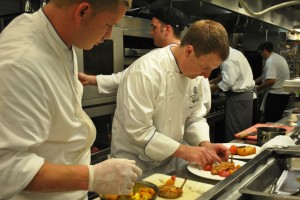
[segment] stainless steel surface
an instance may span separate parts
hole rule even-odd
[[[292,196],[298,196],[300,193],[300,188],[297,188],[299,189],[295,192],[290,195]]]
[[[285,170],[290,170],[289,165],[286,164],[291,162],[289,160],[294,159],[300,161],[300,158],[296,157],[288,157],[291,156],[295,156],[292,154],[284,156],[282,156],[274,155],[274,160],[267,166],[265,168],[260,174],[256,176],[252,179],[242,188],[241,188],[240,192],[245,195],[245,198],[254,199],[295,199],[295,197],[292,197],[288,195],[283,195],[272,193],[272,187],[274,183],[274,180],[278,179],[281,175],[284,169]]]
[[[300,158],[290,158],[285,160],[287,168],[292,171],[300,171]]]
[[[174,0],[172,5],[177,8],[184,10],[186,14],[192,15],[195,19],[200,16],[216,20],[222,22],[225,26],[234,27],[240,30],[248,30],[254,26],[258,27],[254,30],[259,30],[259,26],[263,21],[264,25],[268,24],[270,30],[280,27],[291,30],[293,29],[293,21],[296,22],[297,20],[295,11],[299,10],[299,6],[291,6],[283,7],[280,9],[274,10],[263,15],[253,15],[247,12],[240,3],[239,0],[224,1],[216,0],[197,0],[199,1],[191,0],[190,1],[184,0]],[[243,0],[249,9],[255,12],[259,12],[266,9],[284,2],[279,2],[278,0],[260,1],[247,0]]]
[[[115,106],[116,97],[116,93],[106,94],[100,94],[97,87],[89,85],[90,86],[84,86],[84,89],[82,101],[82,105],[84,109],[90,117],[94,117],[114,113],[116,105]],[[123,49],[124,51],[123,42],[123,30],[118,27],[114,27],[112,32],[113,48],[111,53],[113,56],[113,62],[112,66],[106,66],[113,68],[110,70],[114,73],[120,72],[120,71],[124,70],[124,54]],[[85,71],[84,66],[84,57],[83,50],[76,48],[75,49],[77,55],[78,69],[81,73]],[[97,63],[98,66],[93,66],[94,68],[101,67],[101,63]],[[93,75],[98,75],[97,73]]]
[[[254,159],[250,160],[236,172],[224,180],[216,184],[213,188],[202,195],[199,199],[228,199],[232,200],[239,199],[239,200],[243,199],[247,200],[250,199],[258,199],[262,200],[267,199],[273,200],[274,199],[296,199],[298,198],[286,195],[272,194],[271,191],[273,190],[274,182],[282,173],[284,169],[291,170],[296,169],[299,171],[298,167],[300,158],[300,146],[294,146],[289,148],[277,149],[267,149],[256,156]]]
[[[287,130],[283,128],[271,127],[258,127],[257,129],[257,133],[258,145],[261,146],[263,145],[270,140],[275,137],[279,135],[285,135],[286,131]]]

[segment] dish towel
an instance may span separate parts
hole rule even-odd
[[[295,143],[292,139],[291,137],[284,135],[278,135],[267,142],[261,147],[261,151],[265,150],[267,148],[281,148],[289,146],[291,146],[295,145]]]

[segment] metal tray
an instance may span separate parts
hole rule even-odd
[[[255,200],[264,200],[266,199],[271,200],[276,199],[284,200],[288,200],[299,199],[299,197],[280,194],[275,194],[274,191],[278,180],[284,170],[295,171],[300,171],[300,157],[286,156],[280,156],[271,163],[269,163],[267,167],[259,174],[251,179],[245,186],[240,189],[240,193],[242,193],[244,198],[250,200],[254,199]],[[300,187],[300,182],[299,185]]]

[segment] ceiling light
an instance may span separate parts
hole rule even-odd
[[[294,31],[300,32],[300,24],[298,25],[294,25],[293,28]]]

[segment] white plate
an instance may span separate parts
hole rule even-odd
[[[194,163],[190,163],[187,168],[188,168],[189,171],[194,174],[201,177],[214,180],[222,180],[226,178],[227,177],[222,177],[218,175],[212,175],[210,171],[204,171],[202,168],[202,166],[198,166],[200,165]],[[233,160],[235,164],[235,165],[239,165],[241,166],[245,164],[246,162],[238,160]]]
[[[244,146],[252,146],[256,148],[256,152],[257,153],[246,156],[233,155],[233,158],[236,159],[251,159],[255,157],[256,155],[260,153],[261,149],[261,147],[249,144],[237,143],[223,143],[223,145],[229,148],[231,147],[229,146],[236,145],[237,147]]]

